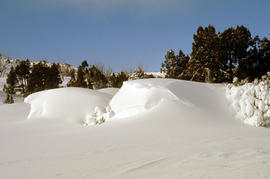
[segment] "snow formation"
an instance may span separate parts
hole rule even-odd
[[[88,125],[97,123],[93,117],[93,113],[104,113],[109,102],[112,97],[110,94],[83,88],[59,88],[55,89],[43,91],[32,94],[25,98],[25,103],[31,104],[31,109],[29,114],[27,118],[30,119],[55,119],[62,120],[70,122],[84,123],[85,120]]]
[[[64,88],[49,90],[32,94],[25,99],[25,102],[31,104],[31,109],[28,118],[42,118],[59,119],[84,123],[85,125],[100,124],[112,118],[127,118],[150,113],[155,109],[163,105],[170,106],[170,109],[177,112],[187,109],[203,109],[206,111],[212,111],[214,106],[216,110],[218,105],[211,106],[212,102],[216,101],[218,96],[210,86],[206,84],[169,79],[143,79],[124,82],[124,83],[121,89],[107,88],[109,89],[94,90],[75,88]],[[191,90],[192,86],[196,86],[198,87]],[[202,88],[201,89],[199,94],[197,88]]]
[[[160,104],[164,100],[177,100],[179,99],[165,86],[173,81],[168,80],[164,81],[163,79],[164,84],[160,83],[154,83],[160,80],[135,80],[133,81],[124,82],[122,87],[114,96],[109,104],[111,108],[115,113],[117,118],[124,118],[145,112],[150,110]]]
[[[191,111],[198,115],[198,110],[201,113],[219,116],[228,108],[226,102],[220,99],[224,96],[224,92],[215,90],[223,85],[217,85],[183,81],[184,80],[164,79],[159,79],[146,79],[126,81],[120,89],[112,88],[98,90],[94,90],[77,88],[64,88],[49,90],[32,94],[25,99],[25,102],[31,104],[31,110],[27,118],[41,118],[56,119],[79,122],[87,126],[90,125],[100,124],[111,119],[120,119],[134,117],[147,114],[152,114],[156,108],[161,109],[165,106],[170,108],[173,113],[179,113],[179,111]],[[226,89],[226,95],[236,113],[236,117],[242,119],[247,124],[254,126],[270,126],[270,102],[269,81],[261,81],[263,82],[250,83],[240,86],[228,85]]]
[[[236,114],[237,112],[236,117],[244,121],[244,123],[254,126],[258,127],[259,126],[270,126],[270,91],[269,89],[270,85],[269,81],[265,80],[260,82],[256,81],[253,83],[247,83],[241,86],[238,86],[228,85],[227,90],[227,97],[231,103],[232,107],[235,110]]]

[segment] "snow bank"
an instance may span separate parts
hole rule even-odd
[[[63,88],[39,92],[31,95],[25,99],[25,102],[31,104],[31,109],[28,118],[53,118],[84,123],[85,125],[100,124],[110,119],[136,117],[142,114],[148,114],[153,115],[153,110],[159,109],[165,113],[164,108],[169,108],[172,113],[170,115],[182,113],[182,118],[185,118],[181,111],[191,111],[197,113],[193,110],[207,112],[212,114],[220,112],[218,103],[220,95],[216,91],[217,87],[213,87],[213,85],[172,79],[147,79],[133,80],[125,82],[119,90],[111,88],[98,90],[94,90],[75,88]],[[224,107],[219,107],[223,110],[224,110]]]
[[[150,80],[134,80],[132,81],[124,82],[123,86],[120,89],[115,95],[109,104],[112,109],[115,113],[117,118],[123,118],[131,116],[147,111],[156,106],[163,100],[177,100],[178,98],[166,88],[163,86],[158,85],[160,84],[155,84],[153,80],[150,81],[153,82],[149,84]],[[144,82],[148,81],[148,83]]]
[[[227,93],[227,97],[232,104],[232,108],[236,111],[237,115],[236,116],[242,120],[247,124],[254,126],[270,126],[270,92],[269,88],[270,86],[268,81],[260,81],[262,82],[248,83],[247,83],[241,86],[238,86],[228,85],[226,95]]]
[[[93,118],[93,114],[98,111],[99,112],[106,112],[106,108],[109,102],[112,97],[112,95],[93,90],[81,88],[61,88],[57,89],[53,89],[35,93],[27,97],[24,102],[31,105],[31,109],[27,119],[55,119],[67,121],[72,122],[77,122],[82,123],[86,120],[88,125],[91,124],[96,123],[95,119]]]
[[[184,108],[188,107],[188,108],[192,107],[193,108],[197,107],[200,109],[210,109],[212,110],[217,108],[217,106],[211,106],[212,104],[216,104],[216,102],[211,104],[211,101],[219,99],[215,98],[218,97],[213,89],[212,89],[206,84],[190,82],[180,80],[168,79],[142,79],[138,80],[133,80],[125,82],[118,92],[114,96],[109,104],[112,110],[115,114],[115,118],[124,118],[137,115],[146,112],[148,112],[162,104],[164,102],[170,102],[174,104],[170,105],[173,107],[178,106],[174,110],[180,111]]]

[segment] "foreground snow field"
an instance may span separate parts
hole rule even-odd
[[[128,81],[117,93],[117,89],[104,89],[98,92],[90,92],[90,96],[96,94],[108,97],[108,103],[115,114],[107,119],[104,124],[85,127],[79,122],[75,123],[69,123],[56,119],[40,119],[36,118],[26,119],[30,110],[30,104],[18,103],[7,105],[0,104],[0,178],[10,179],[17,178],[27,179],[50,178],[193,178],[268,178],[270,174],[270,132],[269,128],[257,128],[246,125],[235,119],[227,101],[225,94],[226,88],[222,85],[217,85],[165,79]],[[70,109],[67,105],[66,113],[62,110],[62,115],[68,114]],[[51,94],[49,96],[40,101],[50,101]],[[87,103],[92,104],[97,101],[90,102],[85,97]],[[40,106],[53,111],[46,107],[49,103]],[[41,100],[40,96],[32,99]],[[63,96],[70,95],[63,92]],[[51,101],[54,104],[60,101]],[[74,96],[79,93],[72,92]],[[61,99],[62,102],[69,99]]]

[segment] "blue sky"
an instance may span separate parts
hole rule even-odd
[[[89,64],[98,63],[102,63],[106,66],[110,66],[115,71],[119,71],[124,68],[133,68],[140,64],[143,65],[146,71],[159,71],[162,62],[167,51],[171,49],[177,51],[181,49],[186,53],[190,53],[194,34],[198,26],[206,26],[210,24],[215,26],[217,31],[222,31],[229,27],[239,25],[244,25],[249,28],[253,36],[256,35],[270,37],[270,0],[264,0],[250,1],[248,0],[0,0],[0,53],[7,56],[24,59],[29,58],[30,60],[45,59],[56,62],[65,62],[75,65],[79,65],[82,60],[87,60]]]

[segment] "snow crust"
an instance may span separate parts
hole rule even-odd
[[[227,97],[231,103],[232,107],[235,111],[236,113],[236,117],[242,120],[246,124],[258,127],[261,126],[270,126],[270,85],[268,81],[260,81],[262,82],[248,83],[247,83],[241,86],[237,86],[229,85],[228,86],[226,91]]]
[[[53,119],[62,120],[70,122],[77,122],[82,123],[87,120],[89,125],[95,123],[95,122],[92,116],[95,111],[101,111],[105,110],[109,102],[112,97],[110,94],[83,88],[58,88],[60,89],[55,89],[43,91],[32,94],[25,98],[24,102],[31,105],[31,109],[29,114],[27,118],[30,119]]]

